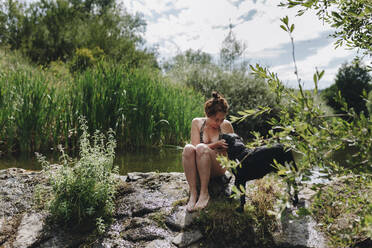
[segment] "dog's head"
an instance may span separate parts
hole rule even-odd
[[[234,133],[230,133],[226,134],[222,134],[222,140],[223,138],[226,142],[228,146],[228,151],[227,149],[229,159],[234,160],[242,153],[245,148],[245,146],[241,137],[238,135]]]
[[[223,134],[222,135],[222,140],[223,138],[230,147],[230,145],[232,146],[235,142],[235,140],[242,140],[242,138],[238,135],[235,133],[225,133]]]

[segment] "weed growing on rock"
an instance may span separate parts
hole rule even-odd
[[[322,223],[321,228],[331,240],[331,247],[355,247],[358,243],[362,243],[368,236],[368,230],[371,231],[371,225],[367,226],[365,218],[371,215],[372,203],[372,178],[364,176],[354,176],[341,178],[331,184],[324,187],[316,193],[311,209],[312,213],[319,223]]]
[[[98,131],[95,132],[91,142],[87,124],[84,118],[80,118],[80,127],[83,133],[80,139],[80,154],[79,159],[75,160],[70,158],[61,149],[61,161],[62,165],[57,167],[57,171],[51,167],[42,155],[37,156],[42,165],[49,175],[52,188],[52,196],[48,206],[52,219],[59,223],[72,225],[74,224],[88,226],[95,224],[97,229],[101,234],[104,230],[104,220],[108,220],[112,216],[114,209],[114,198],[117,186],[117,182],[114,177],[113,173],[117,173],[118,169],[112,165],[115,155],[114,151],[116,144],[113,131],[108,131],[108,137]]]
[[[285,185],[278,185],[272,182],[274,176],[268,176],[256,181],[247,187],[246,193],[247,199],[244,213],[239,213],[236,209],[240,202],[233,200],[231,203],[224,200],[216,199],[215,201],[211,201],[206,209],[200,213],[200,216],[196,219],[195,224],[204,234],[205,239],[203,242],[206,247],[273,247],[274,243],[272,235],[277,228],[278,199],[282,198],[280,187],[284,189]]]

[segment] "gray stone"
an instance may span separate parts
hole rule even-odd
[[[0,233],[5,225],[5,217],[0,217]]]
[[[44,220],[44,216],[40,214],[36,213],[30,213],[32,214],[27,214],[23,216],[22,220],[18,228],[16,239],[13,243],[14,248],[23,247],[29,247],[33,245],[39,238],[41,235],[43,227]]]
[[[140,228],[130,229],[126,231],[122,234],[122,237],[127,240],[134,242],[143,241],[149,241],[157,239],[163,239],[167,236],[168,232],[167,231],[156,226],[152,225],[153,226],[147,226]]]
[[[324,248],[328,247],[326,239],[324,235],[316,229],[316,223],[311,216],[294,217],[286,217],[282,218],[281,231],[273,236],[275,243],[279,246],[289,246],[291,247],[296,246],[310,248]],[[289,210],[287,210],[288,215]]]
[[[164,201],[167,201],[158,192],[153,192],[137,191],[132,194],[117,200],[117,208],[116,215],[119,216],[130,216],[128,217],[134,216],[139,217],[153,212],[158,210],[164,206]]]
[[[153,221],[146,218],[143,218],[135,217],[130,220],[125,229],[126,230],[121,233],[121,235],[124,239],[132,242],[145,241],[149,241],[157,239],[165,239],[169,232],[161,228]]]
[[[198,248],[200,241],[203,237],[200,231],[188,229],[199,212],[189,213],[185,210],[185,205],[188,194],[188,186],[184,173],[152,173],[130,173],[126,176],[117,176],[117,180],[125,181],[120,191],[116,196],[116,209],[113,222],[107,228],[103,236],[92,244],[92,247],[121,247],[130,248],[145,247],[149,248],[160,247],[179,247]],[[85,243],[89,234],[72,233],[50,226],[45,221],[45,213],[31,213],[34,188],[40,182],[46,187],[50,187],[44,172],[31,172],[20,169],[0,170],[0,247],[77,247]],[[317,231],[316,222],[308,216],[295,219],[284,215],[280,222],[280,230],[272,234],[276,245],[283,247],[317,247],[321,248],[326,247],[326,240],[323,234]],[[224,196],[231,186],[233,179],[228,183],[222,178],[218,178],[210,182],[210,193],[212,198]],[[303,190],[299,197],[308,203],[313,194],[311,190]]]
[[[178,211],[176,211],[172,214],[166,218],[166,222],[165,223],[172,229],[176,231],[184,230],[184,229],[190,225],[199,214],[198,212],[193,212],[191,213],[187,211],[185,207],[180,207],[182,208],[178,208]]]
[[[40,248],[49,248],[54,247],[52,248],[67,247],[78,247],[83,243],[84,239],[84,235],[82,235],[78,233],[70,234],[72,233],[67,233],[64,231],[60,229],[56,229],[49,233],[48,238],[46,238],[41,242],[38,243],[37,247]]]
[[[96,248],[110,248],[114,247],[121,248],[134,248],[136,247],[135,244],[132,243],[128,241],[121,239],[104,239],[101,243],[95,244],[91,247]]]
[[[127,176],[126,180],[127,182],[141,180],[139,179],[144,179],[155,174],[158,174],[154,172],[149,172],[145,173],[141,172],[131,172],[133,173],[128,173]]]
[[[203,236],[200,231],[196,230],[197,231],[188,231],[179,233],[172,241],[172,243],[176,245],[178,247],[183,248],[181,247],[186,247],[202,239],[203,237]]]
[[[153,240],[153,241],[149,243],[144,247],[147,248],[173,248],[175,247],[170,241],[166,240]]]

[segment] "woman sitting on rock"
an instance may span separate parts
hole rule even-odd
[[[190,197],[187,206],[187,211],[191,211],[203,209],[207,206],[209,199],[208,185],[211,177],[216,177],[224,175],[226,171],[218,162],[216,159],[217,154],[226,154],[227,145],[221,137],[222,133],[234,133],[231,123],[227,120],[225,120],[228,110],[228,104],[226,100],[216,92],[212,92],[212,98],[206,101],[204,107],[206,117],[193,118],[191,125],[191,144],[187,144],[184,148],[182,156],[182,162],[186,178],[189,185]],[[200,193],[198,196],[197,187],[197,182],[200,181]]]

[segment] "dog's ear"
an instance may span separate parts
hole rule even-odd
[[[227,144],[232,144],[233,140],[231,134],[227,133],[223,134],[222,135],[222,139],[224,139],[225,140]]]
[[[235,133],[233,133],[232,136],[234,139],[235,140],[241,140],[243,143],[243,141],[242,137]]]

